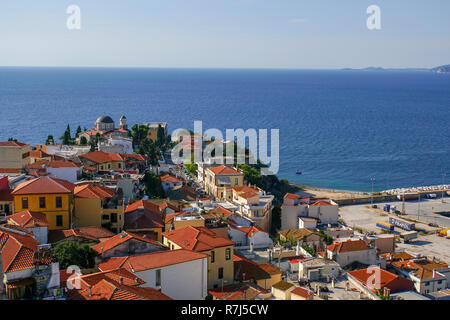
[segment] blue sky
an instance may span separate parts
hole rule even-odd
[[[385,67],[431,67],[450,63],[450,0],[369,0],[146,0],[1,0],[0,5],[0,66],[93,66],[148,67],[255,68],[330,68],[380,66]],[[382,30],[371,31],[366,28],[367,7],[374,4],[381,7]],[[71,31],[66,28],[67,15],[66,10],[71,3],[81,7],[81,30]]]

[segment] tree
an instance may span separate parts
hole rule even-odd
[[[97,256],[97,252],[92,249],[91,247],[86,244],[81,246],[77,242],[67,241],[58,244],[55,248],[54,255],[60,263],[60,269],[66,269],[71,265],[75,265],[80,267],[81,269],[92,268],[95,266],[95,257]]]
[[[147,138],[149,128],[145,125],[142,125],[134,124],[132,127],[131,135],[133,140],[133,147],[135,148],[140,145],[143,140]]]
[[[8,141],[12,141],[16,142],[19,140],[16,139],[11,137],[11,138],[8,139]]]
[[[147,170],[142,180],[145,186],[145,194],[151,198],[163,198],[166,196],[165,195],[160,177],[155,174],[152,172]]]
[[[76,139],[82,131],[80,126],[78,126],[76,132],[76,137],[75,135]]]
[[[158,147],[151,139],[145,138],[140,144],[140,146],[137,152],[138,153],[145,156],[149,157],[149,163],[154,166],[158,166],[158,161],[160,157],[160,150]]]
[[[60,138],[60,141],[61,139],[63,145],[68,145],[73,144],[73,139],[72,141],[71,134],[70,125],[68,124],[66,129],[64,133]]]

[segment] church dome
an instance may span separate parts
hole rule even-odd
[[[104,116],[99,117],[96,122],[97,123],[102,123],[109,124],[114,123],[113,119],[110,117],[106,115],[102,115]]]

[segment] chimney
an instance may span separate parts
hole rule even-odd
[[[89,297],[93,296],[92,295],[92,287],[93,286],[89,285]]]
[[[119,278],[119,284],[123,285],[123,278],[121,275]]]

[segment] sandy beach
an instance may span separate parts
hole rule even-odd
[[[339,200],[353,198],[363,197],[368,195],[368,193],[361,192],[357,192],[341,190],[336,190],[316,188],[305,186],[295,186],[301,190],[296,193],[302,196],[309,196],[317,198],[327,198],[335,200]]]

